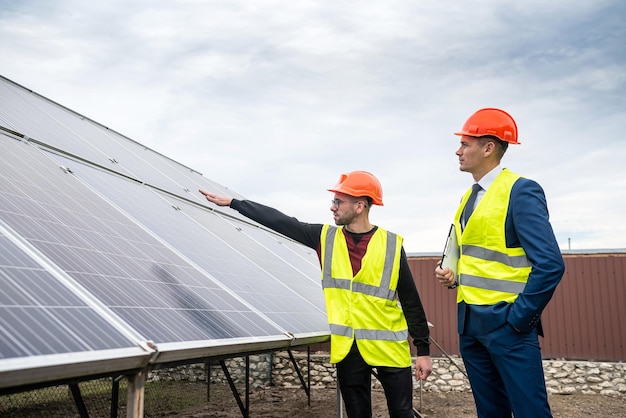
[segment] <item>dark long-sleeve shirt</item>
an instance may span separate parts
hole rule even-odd
[[[288,216],[273,208],[251,201],[233,199],[230,206],[248,218],[261,224],[306,246],[316,250],[319,258],[320,254],[320,244],[323,225],[301,222],[296,218]],[[404,248],[402,248],[397,293],[398,298],[408,324],[408,330],[416,347],[418,356],[429,355],[429,331],[428,324],[421,300],[411,273]],[[343,229],[347,240],[353,240],[348,245],[352,266],[355,273],[360,269],[360,263],[370,237],[377,229],[359,235]]]

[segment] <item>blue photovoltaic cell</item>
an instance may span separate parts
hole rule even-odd
[[[278,242],[277,235],[233,219],[229,221],[213,212],[188,202],[158,193],[152,189],[63,158],[55,156],[62,164],[72,168],[75,175],[86,182],[136,220],[192,262],[268,317],[282,328],[294,334],[316,331],[323,332],[327,330],[327,324],[318,267],[284,247]],[[201,283],[184,281],[187,285],[199,287]],[[280,254],[290,256],[282,259]]]
[[[82,184],[72,174],[67,173],[35,147],[0,136],[4,152],[0,156],[0,216],[8,225],[146,338],[158,343],[276,335],[281,335],[283,331],[262,317],[158,240]],[[105,179],[115,179],[110,174]]]
[[[136,345],[114,328],[85,303],[0,232],[0,319],[0,360],[21,357],[132,347]]]

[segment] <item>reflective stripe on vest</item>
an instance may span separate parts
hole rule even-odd
[[[521,268],[530,267],[530,263],[525,255],[516,256],[512,256],[493,250],[489,250],[478,246],[470,245],[462,245],[462,254],[487,261],[492,261],[503,264],[512,268]],[[466,286],[470,286],[487,290],[491,290],[516,294],[520,293],[524,290],[526,282],[521,282],[504,280],[500,280],[460,273],[459,282]]]
[[[525,255],[511,256],[507,254],[473,245],[462,245],[462,251],[464,255],[466,255],[485,260],[498,262],[510,267],[517,268],[529,267],[531,266]]]
[[[333,244],[337,230],[336,228],[329,228],[326,236],[325,255],[324,253],[325,260],[322,281],[322,286],[324,289],[333,288],[348,290],[352,289],[352,292],[362,293],[367,295],[391,300],[395,300],[396,291],[390,289],[391,280],[397,236],[388,232],[387,237],[386,254],[380,286],[374,286],[358,282],[353,283],[351,289],[351,279],[333,278],[331,273]]]
[[[353,330],[352,327],[350,327],[334,324],[330,324],[330,330],[332,334],[347,337],[352,337],[354,331],[354,337],[357,339],[376,340],[387,341],[405,341],[408,337],[408,330],[399,331],[397,332],[386,330],[377,330],[357,329]]]
[[[464,230],[457,235],[460,245],[460,251],[457,301],[464,301],[470,304],[491,305],[502,301],[513,302],[525,288],[531,266],[522,247],[507,248],[504,227],[508,211],[511,189],[520,176],[505,169],[498,175],[476,207]],[[457,231],[461,231],[458,219],[470,191],[468,190],[462,201],[455,218]]]
[[[463,283],[464,286],[469,286],[483,289],[516,294],[520,293],[524,290],[526,283],[524,282],[514,282],[470,275],[464,274],[460,274],[459,283]]]

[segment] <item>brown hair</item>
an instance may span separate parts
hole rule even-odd
[[[500,140],[499,138],[492,136],[483,136],[478,138],[480,145],[483,146],[488,142],[492,142],[495,144],[496,148],[495,147],[497,158],[501,159],[508,147],[508,142]]]

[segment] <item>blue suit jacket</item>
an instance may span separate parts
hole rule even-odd
[[[543,335],[540,318],[543,310],[551,298],[565,271],[565,265],[551,226],[544,192],[540,185],[534,181],[524,178],[519,178],[512,187],[508,210],[505,223],[505,235],[507,247],[522,247],[531,266],[531,271],[524,290],[513,303],[501,302],[494,305],[469,305],[464,302],[458,303],[458,330],[460,335],[465,332],[473,334],[490,332],[508,322],[520,332],[527,333],[537,326],[540,335]]]

